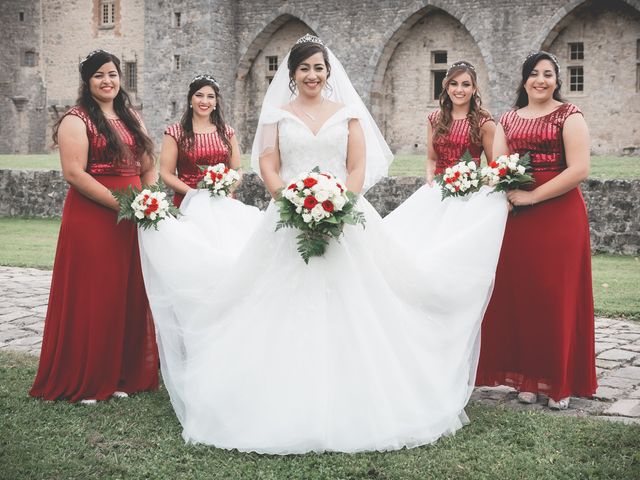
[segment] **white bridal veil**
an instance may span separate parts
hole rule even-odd
[[[388,168],[393,159],[393,155],[371,115],[353,86],[343,66],[331,50],[327,48],[332,73],[327,81],[328,86],[323,93],[326,99],[345,104],[359,121],[364,132],[366,148],[366,171],[363,191],[367,190],[388,173]],[[265,95],[263,102],[257,129],[252,148],[251,165],[254,171],[260,175],[259,159],[261,155],[274,147],[277,130],[274,124],[282,117],[278,113],[282,106],[292,101],[296,96],[289,91],[288,53],[278,69]]]

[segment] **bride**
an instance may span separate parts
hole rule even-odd
[[[425,247],[407,250],[401,238],[410,236],[421,219],[419,210],[409,223],[396,222],[392,232],[365,198],[360,197],[357,206],[366,216],[366,227],[347,225],[339,242],[332,241],[323,257],[312,257],[307,266],[296,252],[296,230],[275,230],[279,215],[273,200],[265,213],[229,198],[210,198],[208,191],[198,191],[185,197],[182,218],[163,220],[158,231],[140,229],[140,247],[146,286],[157,328],[163,378],[186,441],[260,453],[283,454],[330,451],[350,452],[397,449],[428,444],[468,423],[464,410],[474,384],[480,324],[491,290],[507,212],[503,195],[484,195],[471,216],[430,216],[431,228],[420,228]],[[274,78],[264,100],[252,153],[253,168],[258,170],[273,196],[288,180],[317,166],[343,179],[350,190],[360,194],[384,175],[393,156],[338,60],[317,37],[307,35],[298,40]]]

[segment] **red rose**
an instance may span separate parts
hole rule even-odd
[[[292,190],[296,188],[298,186],[294,183],[293,183],[289,185],[288,188],[290,190]]]
[[[217,179],[222,179],[223,177],[223,175],[219,173],[217,173],[216,176]]]
[[[317,184],[318,183],[316,179],[309,177],[307,177],[307,178],[303,180],[304,185],[306,188],[310,188]]]
[[[334,206],[332,202],[328,200],[324,200],[326,201],[322,202],[322,206],[324,210],[331,213],[334,209]]]
[[[305,198],[304,202],[304,206],[305,208],[310,210],[314,208],[318,203],[317,199],[314,196],[310,195]]]
[[[490,168],[494,168],[498,167],[498,163],[494,161],[490,161],[492,162],[489,162],[489,166]]]
[[[506,168],[501,168],[503,169],[500,169],[498,173],[499,173],[500,176],[504,176],[505,175],[507,171]]]
[[[224,172],[225,174],[229,172],[229,168],[225,167],[224,170]]]

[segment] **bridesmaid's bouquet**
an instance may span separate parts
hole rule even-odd
[[[111,193],[118,202],[120,207],[117,219],[117,223],[123,220],[133,220],[140,228],[147,229],[151,227],[157,230],[157,224],[162,220],[168,217],[176,217],[181,214],[178,209],[167,201],[163,183],[160,179],[156,184],[139,189],[130,185],[125,190],[115,190]]]
[[[523,185],[533,183],[534,179],[530,173],[531,169],[529,152],[521,158],[518,153],[510,155],[503,155],[498,157],[493,161],[488,162],[488,165],[482,169],[482,176],[487,184],[494,187],[494,192],[511,190],[516,189]]]
[[[468,149],[462,156],[457,164],[447,168],[443,174],[436,175],[434,179],[441,187],[442,196],[442,200],[448,197],[456,197],[463,196],[478,191],[482,185],[481,173],[477,171],[477,166]]]
[[[211,166],[202,166],[198,167],[204,172],[204,178],[197,184],[198,188],[208,189],[212,197],[217,196],[231,196],[233,186],[240,180],[240,174],[235,170],[228,167],[222,163]]]
[[[276,227],[276,231],[282,228],[289,227],[300,229],[301,233],[297,236],[298,251],[307,265],[311,256],[322,256],[331,238],[338,239],[342,233],[345,224],[355,225],[360,223],[364,228],[365,220],[364,214],[356,209],[357,197],[354,193],[347,191],[340,181],[331,174],[326,172],[321,172],[317,166],[307,174],[301,175],[287,187],[279,191],[276,201],[279,207],[280,217]]]

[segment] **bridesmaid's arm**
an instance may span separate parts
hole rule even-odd
[[[496,130],[497,130],[495,122],[491,120],[487,120],[480,129],[481,139],[484,153],[487,161],[491,161],[494,157],[493,156],[493,147]]]
[[[492,146],[492,159],[496,158],[503,155],[509,155],[509,150],[504,130],[501,124],[498,124],[495,129]]]
[[[231,153],[229,161],[229,167],[237,171],[240,177],[237,183],[235,183],[231,190],[234,191],[237,189],[242,181],[243,173],[241,167],[241,155],[239,146],[235,134],[229,139],[231,146]]]
[[[87,136],[85,123],[79,117],[72,115],[67,115],[59,125],[58,136],[58,144],[60,152],[61,167],[64,179],[80,193],[90,199],[108,208],[118,211],[120,206],[108,188],[100,183],[86,171],[88,160],[89,141]]]
[[[279,148],[279,142],[276,125],[267,125],[262,128],[272,128],[276,129],[273,147],[267,148],[259,158],[260,172],[264,183],[273,198],[276,198],[277,192],[280,189],[285,185],[279,174],[281,166]],[[263,136],[268,135],[266,136],[273,137],[267,132],[263,132]]]
[[[140,177],[142,185],[151,185],[155,184],[158,180],[158,174],[156,168],[155,159],[151,156],[146,153],[142,156],[141,167],[141,173]],[[146,127],[139,114],[135,110],[131,110],[134,115],[138,120],[141,127],[145,134],[148,134]]]
[[[346,162],[347,172],[346,186],[347,190],[357,194],[361,192],[364,182],[365,177],[366,159],[365,155],[366,148],[363,130],[358,119],[351,119],[348,125],[349,131],[347,151],[347,158]]]
[[[164,183],[175,192],[184,195],[192,188],[178,178],[176,174],[178,154],[178,146],[176,141],[172,136],[165,134],[164,137],[160,155],[160,176]]]
[[[566,119],[562,132],[566,158],[567,168],[551,180],[531,191],[515,190],[507,193],[510,202],[514,205],[531,205],[542,202],[561,195],[573,189],[588,177],[590,165],[590,142],[588,129],[583,116],[579,114],[573,114]]]
[[[426,172],[426,182],[428,186],[433,186],[433,179],[434,181],[436,167],[438,156],[433,146],[433,134],[431,125],[430,121],[427,121],[427,154],[425,170]]]

